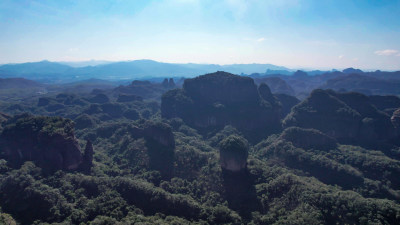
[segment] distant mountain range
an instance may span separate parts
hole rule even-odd
[[[184,64],[164,63],[151,60],[133,60],[135,61],[112,62],[112,63],[103,61],[101,62],[96,61],[83,63],[80,65],[97,64],[99,65],[78,67],[79,63],[62,63],[45,61],[16,64],[8,64],[0,66],[0,78],[23,77],[29,79],[50,82],[69,82],[94,78],[111,80],[132,79],[156,77],[191,77],[217,71],[225,71],[236,74],[240,74],[263,73],[268,70],[289,70],[287,68],[270,64],[237,64],[227,65],[205,64]]]

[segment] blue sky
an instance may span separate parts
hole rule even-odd
[[[188,62],[199,63],[231,64],[236,63],[268,63],[295,68],[319,68],[324,69],[353,67],[368,69],[400,70],[400,1],[334,0],[259,0],[163,0],[101,1],[90,0],[70,1],[66,0],[36,1],[0,0],[0,64],[43,60],[62,61],[106,60],[113,61],[143,59],[151,59],[164,62],[184,63]]]

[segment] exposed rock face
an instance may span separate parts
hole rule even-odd
[[[265,100],[267,101],[271,104],[276,105],[277,103],[277,101],[274,96],[271,92],[271,91],[267,84],[263,83],[262,82],[258,88],[259,95]]]
[[[168,88],[168,80],[169,79],[165,78],[162,83],[162,86],[166,88]]]
[[[248,150],[248,146],[247,142],[244,138],[235,135],[231,135],[226,138],[219,143],[220,153],[220,162],[222,170],[227,170],[233,172],[238,172],[246,169],[247,165]]]
[[[150,140],[156,142],[161,145],[169,149],[174,149],[175,147],[175,140],[172,131],[171,127],[167,124],[163,123],[147,123],[145,127],[143,132],[144,136],[147,140]]]
[[[83,160],[81,165],[81,169],[85,172],[89,173],[93,165],[93,156],[94,152],[92,142],[88,139],[86,144],[84,153],[83,158]]]
[[[337,144],[335,139],[317,130],[313,129],[307,129],[296,127],[290,127],[285,129],[279,138],[292,142],[294,146],[305,149],[310,149],[327,150],[336,148]]]
[[[331,91],[327,91],[318,89],[313,91],[307,99],[294,107],[289,115],[285,119],[283,123],[284,127],[296,126],[304,128],[313,128],[321,131],[330,136],[335,138],[340,142],[360,142],[364,143],[393,138],[394,133],[394,129],[390,122],[390,117],[386,114],[376,109],[369,101],[368,97],[362,94],[356,93],[347,93],[341,94]]]
[[[162,83],[162,86],[165,88],[173,88],[175,87],[175,83],[173,79],[174,78],[165,78]]]
[[[300,100],[293,96],[288,95],[284,94],[276,94],[275,96],[281,104],[282,106],[282,117],[284,117],[288,114],[289,114],[292,108],[293,107],[299,103],[300,103]]]
[[[391,118],[391,121],[395,128],[398,129],[400,128],[400,108],[396,110],[393,114]]]
[[[339,138],[337,139],[344,138],[355,137],[357,134],[361,119],[362,119],[360,114],[335,97],[331,95],[326,91],[322,90],[315,90],[311,93],[310,97],[294,107],[289,115],[285,119],[283,122],[284,127],[296,126],[306,128],[313,128],[321,131],[332,137]]]
[[[189,97],[191,97],[195,102],[199,102],[207,104],[213,104],[216,102],[226,105],[236,103],[242,103],[247,101],[256,104],[259,98],[256,87],[253,80],[250,78],[238,76],[229,73],[223,72],[215,72],[217,73],[208,74],[191,79],[186,79],[183,86],[185,91]]]
[[[338,98],[344,102],[350,107],[355,110],[360,114],[362,118],[362,122],[357,139],[367,142],[371,140],[383,140],[392,138],[394,135],[394,128],[391,123],[390,116],[383,112],[378,110],[371,102],[369,97],[359,93],[341,93],[341,94],[332,92],[332,95],[336,95]]]
[[[170,88],[174,88],[176,85],[173,78],[170,78],[168,83],[168,87]]]
[[[400,98],[396,96],[390,95],[386,96],[374,95],[373,96],[369,96],[369,98],[371,102],[376,108],[389,114],[390,115],[392,115],[395,110],[399,108],[400,108]]]
[[[148,121],[140,127],[132,127],[130,131],[133,137],[138,138],[143,138],[146,140],[147,154],[148,152],[150,167],[153,169],[160,171],[162,175],[168,177],[172,175],[173,169],[175,142],[174,136],[172,132],[172,128],[167,124],[159,122],[155,123]]]
[[[259,91],[251,78],[239,76],[224,72],[215,72],[217,73],[208,74],[191,79],[186,79],[183,85],[183,89],[175,89],[163,94],[161,108],[163,117],[168,118],[180,117],[189,125],[195,127],[200,130],[221,129],[227,125],[231,125],[235,127],[250,138],[256,139],[254,132],[263,137],[280,129],[280,107],[274,102],[270,102],[260,97]],[[274,101],[276,99],[265,97]],[[269,95],[263,92],[267,90],[262,89],[263,93]]]
[[[33,161],[39,166],[47,171],[66,170],[74,170],[78,168],[82,161],[82,155],[77,141],[73,132],[73,124],[71,120],[58,117],[35,117],[28,115],[20,115],[9,120],[0,137],[1,147],[1,157],[5,158],[14,166],[18,166],[27,161]]]
[[[254,79],[257,84],[266,83],[270,88],[272,93],[276,94],[280,94],[295,95],[295,93],[292,87],[289,85],[282,79],[278,77],[263,77],[261,78],[256,78]]]

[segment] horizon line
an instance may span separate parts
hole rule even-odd
[[[334,68],[318,67],[314,68],[298,66],[299,67],[292,67],[277,65],[270,63],[255,63],[257,62],[249,63],[234,63],[228,64],[208,63],[186,62],[166,62],[142,58],[144,59],[131,59],[114,61],[110,60],[96,59],[83,60],[71,61],[53,61],[46,59],[41,60],[37,61],[13,62],[5,63],[0,63],[0,66],[9,65],[15,65],[29,63],[35,63],[46,62],[57,63],[61,64],[75,68],[92,67],[100,65],[105,65],[115,63],[123,62],[146,61],[151,61],[159,63],[172,64],[186,64],[209,65],[217,65],[221,66],[238,65],[269,65],[287,68],[283,70],[292,71],[300,70],[307,71],[321,70],[326,71],[333,71],[335,70],[342,71],[350,68],[363,70],[361,71],[366,72],[371,72],[378,71],[395,72],[400,71],[400,69],[396,70],[373,69],[369,68],[370,69],[359,68],[351,66],[352,67]],[[66,64],[69,63],[75,63],[96,62],[94,61],[105,62],[100,64],[92,66],[91,65],[81,66],[74,67]]]

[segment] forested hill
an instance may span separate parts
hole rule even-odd
[[[314,89],[301,100],[290,94],[296,91],[275,78],[265,80],[277,85],[272,87],[259,77],[240,76],[221,71],[183,80],[165,79],[161,82],[135,81],[119,86],[88,87],[78,92],[79,88],[66,88],[30,97],[1,92],[0,120],[0,224],[395,224],[400,222],[400,98],[394,95],[370,95],[342,90]],[[283,87],[287,93],[275,93],[276,87]]]

